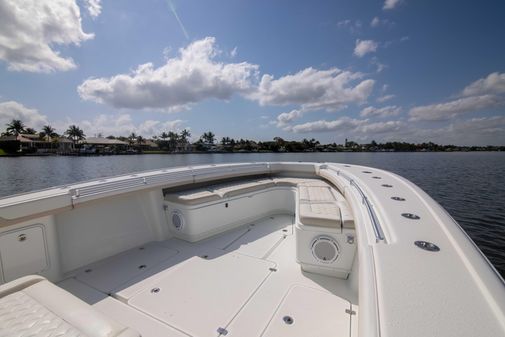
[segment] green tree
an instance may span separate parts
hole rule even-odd
[[[205,143],[210,144],[214,144],[215,140],[215,134],[213,132],[209,131],[204,133],[201,138],[202,138]]]
[[[74,144],[74,146],[77,141],[85,139],[85,135],[82,129],[75,125],[70,125],[66,131],[65,132],[65,133],[73,142]]]
[[[45,135],[46,140],[49,141],[51,140],[51,138],[58,136],[53,127],[49,125],[44,125],[46,126],[43,126],[42,130]]]
[[[17,136],[25,131],[25,127],[24,123],[20,120],[17,120],[13,119],[10,123],[6,124],[7,128],[6,129],[7,133],[16,135]]]

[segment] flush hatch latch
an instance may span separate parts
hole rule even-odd
[[[221,335],[225,336],[229,333],[228,332],[225,328],[219,327],[217,330],[217,332]]]
[[[345,312],[346,313],[350,315],[351,315],[351,316],[356,314],[356,311],[350,309],[346,309]]]

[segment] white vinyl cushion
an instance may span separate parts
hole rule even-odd
[[[247,181],[241,181],[218,185],[214,188],[214,192],[218,193],[222,198],[237,196],[243,194],[262,190],[274,186],[273,180],[268,179],[261,179],[263,180]]]
[[[181,204],[192,205],[198,204],[220,200],[221,198],[219,195],[213,192],[206,189],[194,189],[192,190],[187,190],[168,194],[165,196],[165,200]]]
[[[19,291],[2,298],[0,298],[0,336],[22,337],[29,336],[67,336],[71,337],[78,336],[86,336],[59,317],[54,314],[45,307],[23,292]]]
[[[127,337],[140,336],[136,332],[123,326],[107,317],[76,297],[39,276],[27,276],[0,286],[0,336],[77,336],[100,337],[112,337],[116,336]]]
[[[300,185],[299,190],[299,196],[300,200],[304,200],[312,202],[332,202],[336,200],[331,190],[331,187],[327,186],[312,186]]]
[[[338,206],[334,203],[306,203],[302,202],[299,206],[299,217],[302,224],[312,226],[317,226],[331,228],[341,228],[341,221],[340,210]]]

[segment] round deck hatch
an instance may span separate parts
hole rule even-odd
[[[332,237],[322,236],[317,238],[312,242],[311,247],[312,253],[315,259],[319,262],[324,263],[328,263],[328,264],[333,262],[338,258],[339,254],[339,247],[337,243]]]
[[[182,215],[178,210],[174,210],[172,213],[172,223],[175,229],[179,231],[183,228],[184,224],[184,219]]]

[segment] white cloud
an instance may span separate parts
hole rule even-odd
[[[13,119],[18,119],[22,121],[26,126],[38,130],[48,123],[46,116],[38,112],[37,109],[27,108],[22,104],[15,101],[0,102],[0,130],[5,130],[7,122],[8,124]]]
[[[369,96],[373,88],[375,81],[370,79],[362,80],[363,75],[360,73],[354,73],[334,68],[326,70],[319,70],[312,68],[307,68],[295,74],[284,76],[278,79],[274,79],[273,75],[263,75],[258,87],[256,91],[248,96],[251,99],[256,100],[262,105],[281,105],[296,104],[300,105],[302,110],[306,111],[320,109],[325,109],[329,111],[335,111],[340,109],[351,103],[363,103]]]
[[[448,120],[462,114],[479,110],[496,107],[503,104],[503,99],[493,95],[483,95],[479,96],[473,96],[461,98],[443,103],[415,107],[409,110],[410,120],[417,121],[439,121]]]
[[[356,46],[355,44],[354,54],[359,57],[363,57],[365,55],[376,51],[378,47],[378,43],[372,40],[358,40],[360,39],[356,40]]]
[[[277,117],[276,122],[278,127],[283,127],[290,123],[291,122],[303,116],[304,112],[304,111],[297,109],[292,110],[292,111],[279,114]]]
[[[329,121],[325,120],[321,120],[295,125],[284,129],[296,133],[309,133],[332,132],[339,131],[347,135],[354,136],[358,136],[362,137],[363,134],[367,136],[395,132],[399,131],[403,125],[403,122],[399,121],[374,122],[370,123],[368,119],[359,120],[347,117],[343,117]]]
[[[231,58],[235,58],[237,56],[238,50],[237,52],[237,47],[234,47],[230,52],[230,56]]]
[[[83,41],[94,38],[93,34],[84,33],[82,29],[80,10],[74,0],[40,0],[36,1],[20,0],[3,0],[0,4],[0,20],[2,27],[0,31],[0,59],[7,63],[8,70],[15,71],[41,72],[66,71],[77,67],[72,58],[62,56],[59,51],[53,49],[58,45],[78,45]]]
[[[146,120],[139,123],[135,123],[130,114],[119,114],[115,115],[107,114],[100,114],[94,118],[77,121],[68,118],[65,122],[59,122],[54,125],[58,131],[63,133],[69,125],[75,124],[82,128],[87,137],[92,137],[101,134],[105,137],[109,135],[118,136],[127,136],[133,132],[144,137],[150,137],[161,134],[164,131],[180,131],[184,123],[181,119],[165,121],[155,120]]]
[[[465,87],[462,93],[465,96],[481,95],[490,94],[505,94],[505,73],[494,72],[490,74],[486,77],[478,80]]]
[[[94,18],[98,17],[101,13],[102,8],[101,5],[101,0],[85,0],[85,4],[90,15]]]
[[[252,81],[256,75],[259,66],[247,62],[237,63],[222,63],[214,60],[219,51],[215,45],[215,38],[208,37],[192,43],[185,48],[180,48],[178,56],[167,60],[163,66],[156,69],[152,63],[141,64],[132,72],[128,74],[121,74],[107,78],[91,78],[84,81],[78,88],[78,93],[82,99],[110,105],[117,108],[140,109],[152,108],[172,111],[187,108],[189,104],[212,98],[227,100],[235,93],[246,93],[253,89]]]
[[[344,20],[340,21],[337,23],[337,27],[341,28],[345,28],[347,29],[353,34],[359,33],[362,27],[362,22],[359,20],[354,21],[349,19]]]
[[[325,120],[321,120],[295,125],[284,129],[297,133],[323,132],[329,132],[343,130],[347,130],[351,128],[355,128],[363,122],[363,121],[346,117],[342,117],[335,120],[329,121]]]
[[[383,26],[390,27],[394,26],[394,22],[392,22],[387,19],[382,19],[376,16],[371,20],[370,25],[371,27],[376,28],[380,26]]]
[[[394,106],[387,106],[380,108],[369,106],[365,108],[360,112],[360,116],[365,117],[382,117],[395,116],[400,114],[401,110],[401,108],[393,105]]]
[[[390,95],[385,95],[381,96],[376,99],[377,102],[382,103],[392,99],[396,96],[392,94],[388,94]]]
[[[400,0],[385,0],[383,7],[384,10],[388,10],[393,9],[402,1]]]
[[[399,131],[403,127],[404,123],[400,121],[385,121],[387,122],[364,123],[358,126],[354,131],[358,133],[362,133],[366,135],[387,133]]]
[[[505,116],[492,116],[488,117],[482,117],[459,121],[455,121],[447,126],[433,129],[412,129],[406,137],[408,141],[424,142],[428,140],[441,144],[470,145],[501,145],[505,144]]]

